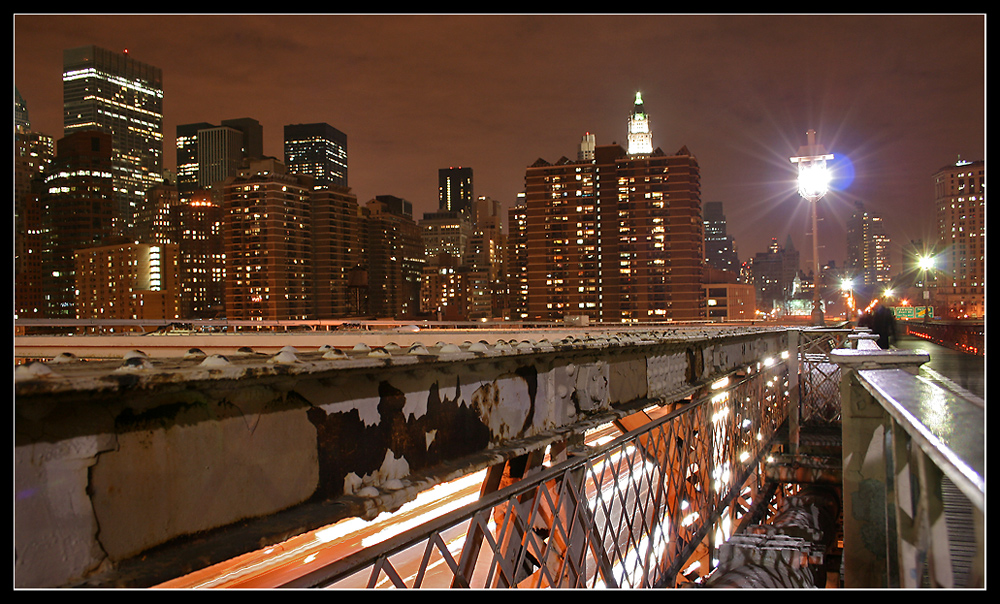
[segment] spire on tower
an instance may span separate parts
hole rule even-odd
[[[652,136],[649,124],[648,116],[645,112],[641,94],[637,90],[633,110],[628,122],[628,151],[629,155],[640,155],[649,154],[653,152],[652,141]]]

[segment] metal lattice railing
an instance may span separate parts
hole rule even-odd
[[[800,330],[799,335],[800,425],[822,425],[839,424],[841,420],[840,386],[841,374],[839,366],[831,362],[829,353],[834,349],[843,347],[852,331],[843,329],[818,329],[814,330]]]
[[[673,411],[653,402],[645,412],[655,419],[602,445],[576,447],[565,459],[459,509],[312,572],[287,585],[295,587],[561,587],[649,587],[674,585],[685,564],[703,553],[718,531],[729,530],[725,514],[744,512],[763,483],[763,460],[787,411],[787,364],[762,362],[717,381],[697,400],[675,402]]]

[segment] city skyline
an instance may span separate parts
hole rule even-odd
[[[415,216],[437,208],[437,170],[459,164],[476,170],[476,194],[490,196],[509,208],[523,188],[525,168],[535,161],[574,157],[582,134],[596,132],[597,144],[625,143],[634,94],[641,91],[653,134],[653,145],[670,155],[686,145],[698,159],[702,173],[702,202],[721,201],[742,260],[766,249],[769,239],[791,236],[809,267],[808,204],[795,194],[793,156],[810,128],[836,157],[834,166],[853,166],[854,181],[821,201],[820,261],[846,259],[846,224],[856,200],[884,218],[892,243],[893,274],[899,270],[900,250],[912,239],[928,240],[934,234],[933,173],[957,159],[985,160],[985,15],[874,16],[502,15],[345,16],[333,15],[18,15],[15,19],[15,85],[26,101],[33,129],[62,139],[62,51],[89,44],[121,52],[164,70],[164,167],[174,169],[176,125],[249,116],[264,125],[264,153],[282,159],[283,126],[324,121],[349,136],[351,184],[360,201],[391,194],[413,202]]]

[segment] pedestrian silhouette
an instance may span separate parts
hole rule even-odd
[[[876,299],[872,307],[859,319],[858,326],[869,327],[872,331],[879,336],[877,342],[880,348],[884,349],[888,349],[892,342],[896,341],[896,323],[893,311],[888,307],[883,304],[880,300]]]

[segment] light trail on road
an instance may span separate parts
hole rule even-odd
[[[282,585],[363,549],[375,545],[478,500],[487,470],[481,470],[450,482],[436,486],[423,492],[395,512],[384,512],[371,521],[355,518],[350,518],[263,549],[240,556],[155,586],[162,589],[253,588],[269,588]],[[586,440],[591,445],[604,444],[620,432],[610,423],[590,432]],[[360,579],[350,577],[335,586],[345,588],[367,588],[367,576]],[[446,543],[451,551],[460,551],[465,538],[463,530],[458,536],[453,535]],[[385,586],[387,579],[383,579],[378,586]]]

